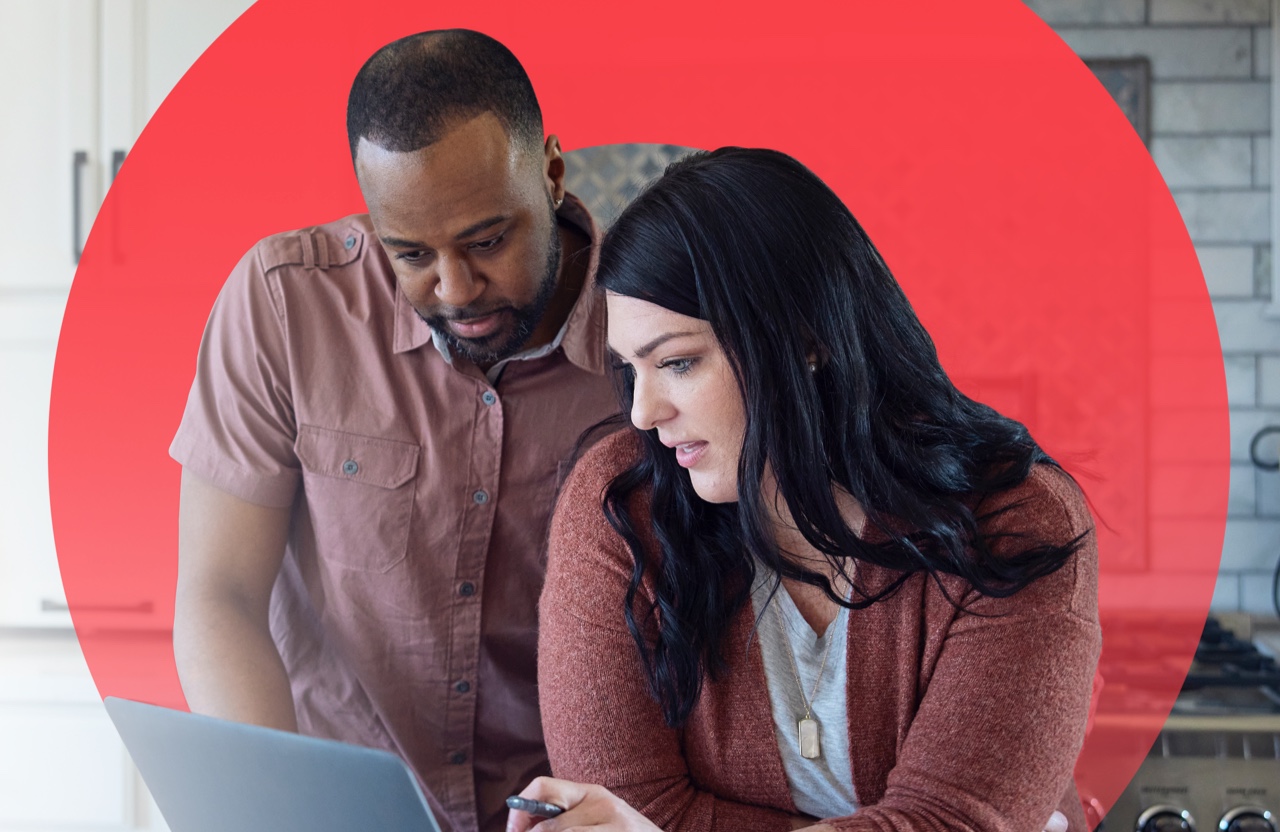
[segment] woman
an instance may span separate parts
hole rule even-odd
[[[727,148],[676,163],[622,214],[602,243],[597,282],[607,292],[609,343],[621,375],[621,398],[634,427],[600,442],[582,458],[561,495],[552,530],[546,587],[540,605],[539,693],[554,779],[537,780],[523,793],[570,809],[538,830],[600,825],[621,829],[953,829],[1040,830],[1057,806],[1084,829],[1070,774],[1083,737],[1100,637],[1096,605],[1096,542],[1080,491],[1017,423],[958,393],[939,365],[933,345],[872,243],[836,195],[798,162],[774,151]],[[510,829],[527,830],[534,820],[516,811]]]

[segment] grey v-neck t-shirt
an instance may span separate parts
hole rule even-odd
[[[793,800],[799,812],[819,819],[852,815],[858,806],[852,780],[846,701],[847,687],[847,634],[849,609],[843,608],[822,636],[818,636],[804,619],[785,588],[781,584],[769,599],[777,575],[760,566],[752,590],[752,601],[772,709],[776,738]],[[809,703],[812,718],[819,723],[820,757],[808,760],[800,755],[798,725],[806,710],[787,647],[789,644],[807,698],[813,694],[825,651],[827,660],[815,693]]]

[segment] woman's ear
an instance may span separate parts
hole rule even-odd
[[[828,362],[830,355],[828,350],[820,344],[816,343],[812,343],[806,354],[806,362],[811,372],[815,372],[822,367]]]

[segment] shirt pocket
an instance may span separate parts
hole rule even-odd
[[[300,424],[295,450],[303,470],[303,491],[315,531],[319,557],[326,562],[357,570],[385,572],[406,558],[421,447],[417,444]]]

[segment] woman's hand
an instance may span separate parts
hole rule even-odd
[[[510,810],[506,832],[564,832],[569,829],[590,827],[604,832],[610,830],[617,832],[657,832],[658,828],[624,801],[601,786],[584,784],[547,777],[537,777],[519,796],[565,807],[566,811],[554,818],[538,819],[523,811]]]
[[[518,796],[565,807],[566,811],[554,818],[537,819],[528,813],[518,810],[510,810],[506,832],[565,832],[570,829],[591,827],[604,832],[609,829],[618,832],[658,832],[659,828],[625,802],[603,787],[547,777],[537,777]],[[796,818],[791,828],[807,832],[831,832],[832,826],[807,819]],[[1044,832],[1067,832],[1068,822],[1064,815],[1056,810],[1045,824]]]
[[[1054,811],[1047,823],[1046,821],[1044,832],[1068,832],[1068,820],[1065,815],[1058,811]]]

